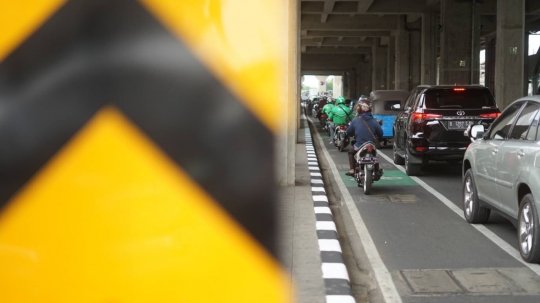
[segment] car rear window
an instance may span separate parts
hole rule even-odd
[[[401,108],[401,101],[397,100],[387,100],[389,101],[384,101],[384,110],[389,111],[393,110],[395,111],[399,111]]]
[[[497,106],[490,92],[486,89],[476,89],[450,88],[448,89],[437,89],[429,90],[424,93],[425,107],[428,108],[439,109],[466,108],[470,109],[475,108],[489,108]]]

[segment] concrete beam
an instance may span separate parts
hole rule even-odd
[[[362,60],[363,56],[361,55],[351,55],[343,54],[339,55],[325,54],[306,54],[301,54],[301,65],[302,69],[310,69],[314,70],[319,69],[337,69],[348,68],[357,64]]]
[[[361,38],[355,37],[350,37],[342,39],[337,38],[333,37],[328,37],[330,38],[326,38],[322,42],[322,38],[304,39],[301,40],[301,46],[318,46],[319,43],[322,43],[321,46],[332,46],[336,47],[336,46],[340,47],[349,46],[373,46],[373,38],[361,40]]]
[[[323,13],[321,17],[321,22],[324,23],[326,22],[329,14],[333,12],[334,7],[335,3],[335,0],[328,0],[324,2]]]
[[[392,0],[376,0],[378,1],[368,0],[342,1],[336,2],[332,14],[352,15],[351,16],[357,15],[372,14],[376,15],[393,14],[422,13],[426,10],[426,5],[419,0],[402,0],[398,1]],[[307,2],[302,2],[302,13],[309,14],[320,14],[324,13],[324,2],[312,1]]]
[[[357,7],[357,13],[360,14],[365,14],[372,5],[374,1],[372,0],[358,0]]]
[[[371,51],[371,47],[344,47],[336,48],[329,46],[321,46],[320,48],[316,47],[307,46],[306,54],[369,54]]]
[[[331,17],[326,23],[321,23],[316,15],[308,15],[302,14],[301,28],[305,30],[331,30],[348,31],[357,30],[391,30],[397,28],[397,16],[393,15],[388,15],[383,17],[379,17],[371,15],[356,16],[352,18],[336,18],[333,22]],[[313,16],[316,17],[314,21]]]
[[[391,31],[384,30],[380,31],[337,31],[315,30],[305,30],[306,34],[301,36],[306,37],[380,37],[391,36]]]
[[[408,14],[406,19],[407,23],[413,23],[420,19],[422,15],[423,14]]]

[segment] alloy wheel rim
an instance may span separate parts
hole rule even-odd
[[[473,207],[473,203],[472,199],[473,195],[473,191],[471,179],[472,178],[468,177],[467,178],[465,182],[464,199],[464,205],[465,211],[467,218],[470,218],[472,213]]]
[[[532,247],[534,234],[533,235],[534,221],[532,215],[532,211],[530,203],[526,203],[523,208],[521,214],[519,226],[520,236],[520,242],[522,251],[525,255],[530,253]]]

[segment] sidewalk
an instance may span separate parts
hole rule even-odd
[[[296,186],[280,188],[278,199],[278,234],[280,257],[285,267],[289,272],[294,283],[295,293],[292,302],[305,303],[325,303],[325,285],[322,277],[321,260],[316,229],[316,220],[314,212],[305,142],[305,129],[307,122],[303,119],[298,134],[298,141],[296,149]]]
[[[278,209],[279,251],[282,262],[291,275],[295,287],[292,302],[307,303],[355,303],[352,294],[350,280],[345,263],[342,249],[340,244],[336,226],[326,193],[325,186],[318,161],[318,157],[314,147],[307,121],[303,119],[302,124],[298,132],[298,142],[296,148],[296,183],[294,187],[280,188]]]

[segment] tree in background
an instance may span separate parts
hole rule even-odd
[[[333,91],[333,77],[329,78],[331,79],[327,79],[326,84],[326,90],[329,91]]]

